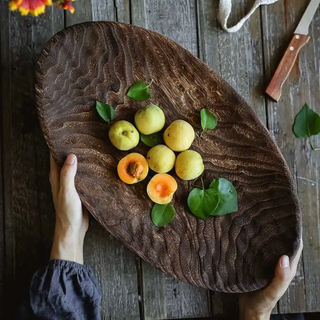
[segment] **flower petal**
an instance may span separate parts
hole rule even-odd
[[[46,6],[52,5],[52,0],[11,0],[13,1],[9,2],[9,6],[10,10],[14,10],[13,11],[18,9],[20,11],[21,15],[27,15],[30,13],[35,16],[37,16],[40,14],[44,13],[45,11]]]

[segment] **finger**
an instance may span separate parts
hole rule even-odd
[[[290,264],[288,256],[281,256],[277,264],[275,271],[275,276],[271,283],[264,289],[261,292],[264,298],[268,301],[273,304],[277,302],[285,292],[289,286],[292,280],[296,273],[297,267],[301,254],[303,247],[302,239],[301,238],[300,246],[297,253],[295,257]]]
[[[55,198],[59,190],[59,175],[60,175],[59,171],[60,171],[58,166],[54,160],[52,155],[50,151],[50,172],[49,179],[51,186],[52,193],[54,198]]]
[[[281,296],[286,290],[296,273],[298,264],[300,259],[303,248],[303,242],[301,238],[300,241],[300,246],[295,257],[290,264],[288,256],[285,255],[281,256],[276,267],[275,272],[275,277],[272,282],[272,286],[273,288],[277,288],[277,291],[282,291],[282,292]]]
[[[75,155],[73,154],[69,154],[65,161],[65,162],[61,170],[60,177],[60,188],[67,190],[71,189],[75,187],[74,183],[74,179],[76,174],[77,168],[77,159]]]
[[[275,271],[275,277],[274,279],[280,283],[285,283],[290,282],[292,277],[291,274],[290,261],[288,256],[286,255],[282,255],[284,256],[281,256],[277,264]]]
[[[275,271],[275,276],[269,286],[265,288],[265,295],[270,299],[276,301],[282,296],[287,289],[292,279],[290,266],[289,257],[285,255],[281,256],[277,264]]]

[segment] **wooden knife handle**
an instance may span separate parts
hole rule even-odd
[[[266,91],[267,94],[277,102],[280,98],[283,85],[291,71],[296,60],[299,52],[302,47],[310,40],[310,36],[298,34],[294,34],[294,35],[275,73]]]

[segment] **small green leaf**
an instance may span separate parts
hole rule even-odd
[[[204,220],[206,220],[216,208],[218,206],[219,202],[219,198],[215,190],[211,189],[205,189],[203,190],[198,188],[194,188],[189,194],[187,201],[189,209],[195,216]]]
[[[144,144],[150,147],[153,147],[159,144],[161,144],[162,140],[162,136],[157,132],[149,135],[140,134],[141,140]]]
[[[159,227],[164,226],[170,223],[174,217],[175,215],[175,210],[172,204],[163,204],[165,205],[159,204],[155,204],[152,209],[151,216],[152,221],[155,225]]]
[[[142,81],[137,81],[139,82],[135,82],[129,89],[127,96],[137,101],[144,101],[149,99],[150,97],[150,92],[149,88],[152,83],[152,80],[151,83],[148,85],[147,85]]]
[[[214,129],[217,125],[217,120],[214,114],[213,114],[206,109],[204,108],[200,110],[201,124],[203,130],[210,129]]]
[[[231,182],[226,179],[222,178],[220,178],[211,182],[209,189],[214,190],[219,198],[219,202],[217,206],[213,212],[209,215],[218,216],[224,215],[235,212],[238,210],[237,198],[237,194],[236,190],[232,184]]]
[[[96,101],[96,109],[101,118],[102,118],[108,123],[115,118],[115,113],[114,109],[111,105],[103,103],[99,101]]]
[[[294,133],[297,138],[309,137],[320,133],[320,116],[315,112],[311,109],[309,107],[306,103],[295,117],[293,128]]]

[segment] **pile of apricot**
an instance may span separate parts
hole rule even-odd
[[[142,154],[136,153],[130,153],[120,160],[117,167],[118,174],[121,180],[128,184],[134,184],[146,178],[150,169],[156,173],[147,185],[147,194],[153,202],[160,204],[166,204],[170,202],[177,188],[177,181],[168,173],[174,168],[178,177],[184,180],[191,180],[196,178],[202,174],[204,167],[201,155],[197,152],[189,149],[195,137],[195,133],[193,127],[187,122],[183,120],[174,120],[165,130],[163,136],[164,144],[159,144],[151,148],[148,153],[146,159]],[[137,146],[139,142],[139,132],[145,135],[153,134],[163,130],[165,123],[165,116],[161,108],[153,104],[139,109],[135,115],[135,126],[129,122],[123,120],[115,122],[109,130],[109,137],[112,144],[120,150],[129,150]]]

